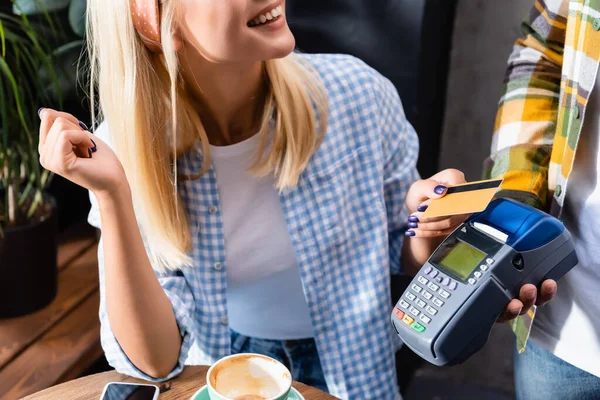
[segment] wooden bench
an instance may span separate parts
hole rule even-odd
[[[35,313],[23,317],[5,320],[0,320],[0,399],[18,399],[46,388],[79,377],[103,355],[100,343],[100,324],[98,316],[99,302],[99,290],[97,262],[97,243],[94,230],[85,224],[70,231],[65,237],[61,238],[58,254],[58,264],[59,272],[57,297],[49,306]]]

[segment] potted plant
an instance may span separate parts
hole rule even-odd
[[[56,203],[47,191],[53,175],[41,168],[37,149],[39,124],[37,110],[41,105],[61,107],[66,84],[57,55],[65,55],[65,45],[52,50],[63,36],[57,23],[54,5],[69,6],[68,1],[28,1],[11,0],[11,8],[4,6],[0,9],[0,318],[16,317],[35,311],[49,304],[55,298],[57,287],[57,220]],[[66,48],[77,48],[70,42]],[[35,14],[31,18],[26,14]]]

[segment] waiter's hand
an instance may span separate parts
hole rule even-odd
[[[498,322],[506,322],[526,313],[534,304],[539,306],[543,305],[553,299],[557,291],[557,283],[553,280],[547,280],[542,283],[540,295],[538,297],[537,288],[532,284],[527,284],[521,287],[518,299],[514,299],[509,303],[504,312],[498,319]]]

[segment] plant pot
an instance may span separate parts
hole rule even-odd
[[[0,318],[11,318],[28,314],[47,306],[55,298],[57,290],[57,214],[53,199],[47,199],[52,206],[50,214],[41,221],[22,226],[7,228],[4,232],[4,238],[0,240]]]

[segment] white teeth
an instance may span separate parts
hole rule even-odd
[[[260,25],[272,20],[283,14],[283,9],[281,5],[272,10],[255,18],[255,19],[249,22],[249,25],[252,26]]]

